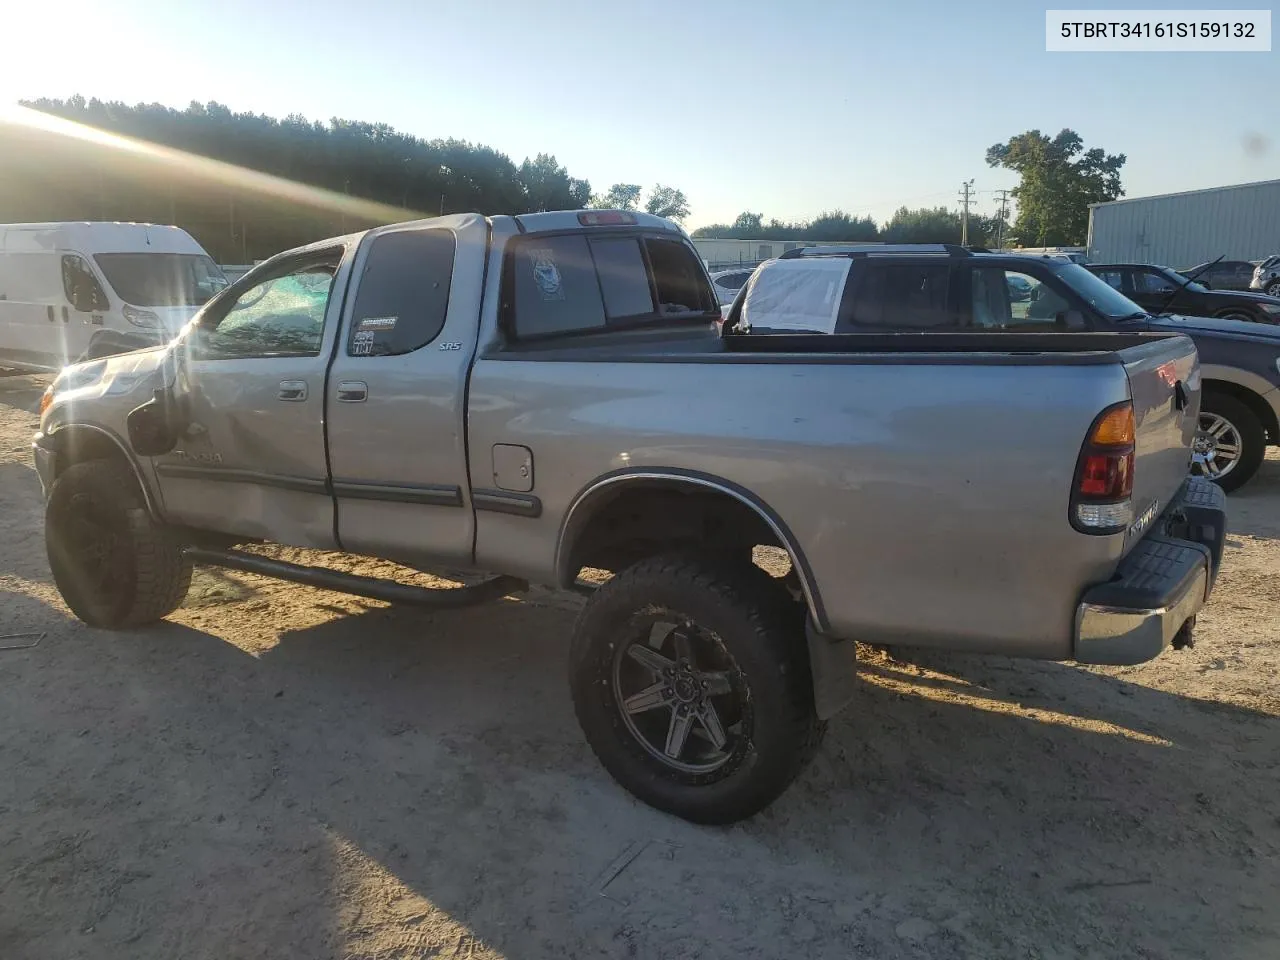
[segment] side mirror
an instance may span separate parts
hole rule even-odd
[[[1202,286],[1207,289],[1213,289],[1209,281],[1201,279],[1196,281]]]
[[[162,388],[156,390],[152,398],[134,409],[127,415],[126,426],[130,445],[139,456],[148,457],[162,456],[172,451],[189,423],[182,406],[174,397],[170,389]]]

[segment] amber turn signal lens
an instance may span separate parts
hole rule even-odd
[[[1130,445],[1135,442],[1136,433],[1134,416],[1131,404],[1125,404],[1110,411],[1098,421],[1090,438],[1092,444],[1103,446],[1117,446]]]
[[[39,406],[39,412],[41,416],[52,403],[53,395],[53,389],[52,384],[45,389],[40,399]]]

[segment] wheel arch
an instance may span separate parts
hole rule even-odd
[[[70,423],[61,426],[43,438],[43,445],[54,452],[54,479],[73,464],[93,459],[111,459],[126,463],[140,489],[149,514],[155,520],[162,520],[153,492],[148,485],[136,460],[122,439],[112,431],[96,424],[80,423]]]
[[[590,549],[593,528],[621,505],[674,492],[694,495],[701,503],[714,503],[749,516],[787,553],[800,585],[810,617],[821,632],[829,627],[816,581],[798,540],[776,511],[752,492],[731,481],[709,474],[677,468],[628,468],[602,475],[584,486],[574,498],[562,521],[558,535],[555,562],[557,584],[564,589],[571,586],[583,564],[584,549]]]

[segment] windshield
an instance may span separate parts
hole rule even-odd
[[[1120,319],[1144,314],[1141,307],[1082,266],[1073,263],[1061,265],[1055,272],[1071,289],[1100,313],[1112,319]]]
[[[1189,270],[1184,273],[1168,268],[1160,268],[1160,272],[1164,274],[1172,283],[1179,287],[1185,286],[1187,290],[1198,293],[1204,292],[1208,289],[1195,280],[1188,282],[1189,278],[1204,274],[1206,268],[1202,266]]]
[[[188,254],[138,253],[97,253],[94,258],[110,285],[124,302],[141,307],[191,306],[203,304],[228,284],[221,270],[208,256]]]

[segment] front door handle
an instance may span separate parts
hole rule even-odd
[[[343,381],[338,383],[336,397],[337,401],[351,403],[367,401],[368,389],[367,383],[360,381]]]
[[[284,380],[279,383],[278,399],[282,401],[290,401],[294,402],[305,401],[307,397],[307,382],[300,380]]]

